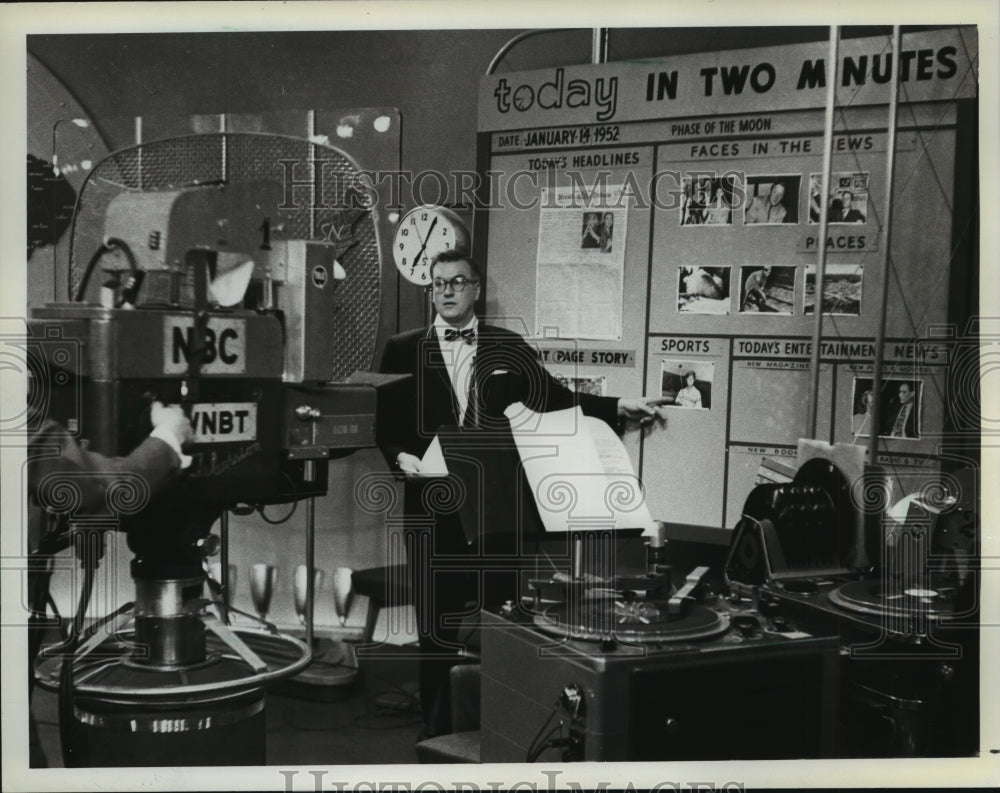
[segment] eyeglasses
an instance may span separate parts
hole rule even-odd
[[[470,284],[479,284],[478,280],[470,279],[463,276],[457,276],[450,279],[435,278],[432,283],[433,292],[445,292],[450,285],[451,290],[457,293],[463,292]]]

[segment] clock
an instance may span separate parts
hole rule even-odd
[[[455,212],[444,207],[432,205],[423,205],[410,210],[400,219],[393,238],[392,251],[397,269],[407,280],[418,285],[427,286],[431,284],[430,265],[436,255],[444,250],[458,248],[469,250],[469,234],[464,224]]]

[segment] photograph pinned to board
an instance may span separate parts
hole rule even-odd
[[[739,313],[767,313],[783,315],[794,315],[794,293],[797,267],[791,266],[758,265],[740,267],[740,279],[742,286]]]
[[[823,315],[861,316],[864,265],[857,264],[826,264],[824,280]],[[815,293],[816,271],[815,265],[808,265],[805,269],[803,310],[806,315],[813,315],[815,308]]]
[[[742,195],[736,175],[732,174],[725,174],[719,177],[701,176],[696,178],[689,176],[682,178],[682,190],[680,214],[680,226],[731,225],[734,209],[739,208]]]
[[[573,392],[600,396],[606,396],[606,376],[583,377],[570,375],[559,372],[553,372],[553,377],[562,385]]]
[[[869,173],[862,171],[856,172],[836,172],[831,174],[831,185],[827,198],[827,221],[831,224],[851,224],[866,223],[869,212]],[[809,223],[816,224],[820,223],[822,183],[821,173],[810,174]]]
[[[673,400],[664,407],[711,410],[712,400],[712,392],[715,370],[715,363],[711,361],[683,360],[663,360],[661,368],[661,397]]]
[[[891,378],[883,381],[878,416],[872,416],[873,401],[872,378],[855,377],[852,394],[852,433],[856,438],[870,436],[872,426],[877,426],[879,437],[919,440],[921,436],[920,410],[922,403],[922,380]]]
[[[596,249],[603,253],[611,253],[613,249],[614,235],[615,213],[611,211],[596,212],[588,211],[583,214],[581,241],[580,249]]]
[[[745,194],[746,208],[744,215],[744,225],[768,225],[797,224],[801,174],[790,175],[760,175],[747,177]]]
[[[716,267],[680,266],[678,272],[677,311],[688,313],[711,314],[730,314],[730,280],[731,270],[730,266]]]

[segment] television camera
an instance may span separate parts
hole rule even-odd
[[[219,586],[212,582],[220,619],[205,598],[204,560],[221,544],[210,530],[221,519],[224,552],[228,509],[238,504],[266,505],[307,499],[307,562],[312,569],[313,497],[326,494],[328,459],[375,443],[375,412],[392,382],[366,372],[374,352],[381,296],[378,227],[373,209],[358,202],[348,179],[327,179],[301,207],[285,192],[284,167],[322,159],[344,178],[358,171],[348,156],[337,149],[283,136],[229,133],[151,142],[112,154],[95,168],[82,188],[74,215],[67,302],[51,303],[30,312],[31,342],[45,369],[44,411],[104,455],[127,454],[148,435],[150,403],[182,404],[195,431],[190,465],[159,494],[107,504],[127,536],[136,600],[65,643],[43,652],[35,668],[40,685],[60,689],[63,741],[69,764],[106,765],[258,764],[264,761],[263,686],[298,672],[310,663],[312,581],[305,643],[272,628],[230,626]]]

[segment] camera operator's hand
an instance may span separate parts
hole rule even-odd
[[[407,477],[418,476],[422,473],[422,467],[420,458],[412,454],[404,452],[400,452],[396,459],[396,463],[399,470]]]
[[[177,405],[165,406],[158,401],[154,401],[150,408],[150,420],[154,430],[149,435],[164,441],[174,449],[180,459],[182,468],[188,467],[191,463],[192,458],[182,453],[182,447],[193,440],[194,434],[190,421],[184,414],[181,408]]]

